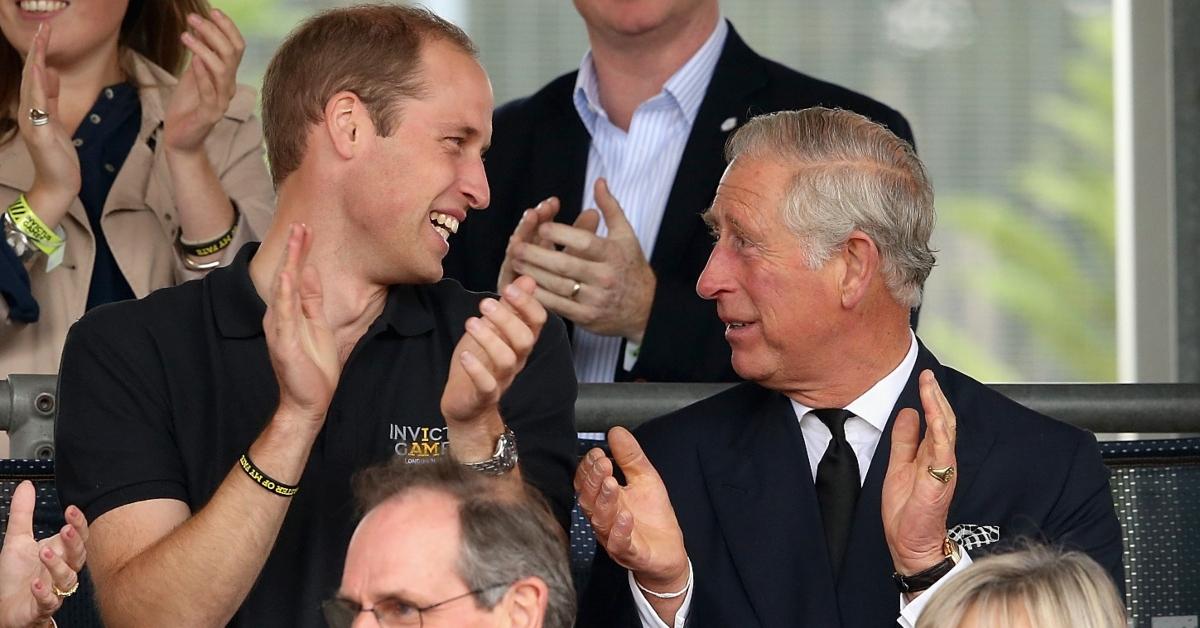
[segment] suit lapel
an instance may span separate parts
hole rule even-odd
[[[752,108],[751,95],[767,82],[762,58],[753,53],[730,25],[726,41],[689,136],[668,200],[650,262],[655,271],[662,272],[678,263],[692,238],[698,235],[706,237],[699,214],[712,204],[717,182],[726,167],[723,148],[733,129],[747,120]],[[736,120],[732,126],[725,123],[730,118]],[[700,185],[696,182],[714,182]]]
[[[785,625],[804,617],[814,625],[837,625],[837,614],[828,603],[834,593],[812,479],[798,422],[789,402],[783,395],[760,389],[758,399],[736,410],[744,413],[744,427],[733,442],[712,442],[702,454],[702,472],[718,523],[744,590],[761,625]]]
[[[948,388],[947,371],[918,340],[918,356],[912,373],[894,407],[874,454],[856,510],[856,516],[841,581],[850,584],[839,588],[838,597],[845,626],[878,625],[880,621],[893,621],[898,610],[893,604],[897,594],[890,578],[893,567],[883,530],[881,511],[882,488],[890,456],[892,430],[896,416],[903,408],[914,408],[920,416],[920,429],[923,437],[926,430],[924,410],[920,399],[918,381],[920,373],[927,369],[932,370],[953,408],[957,408],[953,389]],[[957,523],[955,512],[961,496],[968,494],[981,464],[992,444],[992,432],[971,421],[972,417],[958,416],[958,439],[956,445],[956,461],[959,478],[949,516],[948,527]],[[887,607],[877,608],[861,602],[865,599],[887,600]]]
[[[544,118],[537,126],[528,177],[538,187],[533,190],[533,204],[551,195],[560,197],[561,206],[556,222],[572,223],[581,211],[582,194],[586,181],[587,159],[590,148],[590,138],[574,107],[573,92],[576,74],[558,79],[557,93],[546,99],[548,103]]]
[[[891,557],[883,531],[881,499],[883,481],[886,474],[890,455],[891,434],[895,418],[900,409],[911,407],[921,412],[917,377],[922,370],[936,365],[929,353],[920,348],[914,369],[892,410],[872,459],[857,506],[851,538],[841,576],[842,585],[838,591],[838,603],[846,626],[884,625],[898,617],[898,594],[890,577],[893,570]],[[865,599],[878,603],[864,603]]]

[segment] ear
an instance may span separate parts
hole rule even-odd
[[[537,577],[530,576],[519,580],[510,587],[501,603],[505,614],[506,624],[514,628],[540,628],[543,624],[548,601],[548,587],[544,581]]]
[[[874,240],[863,231],[853,230],[839,254],[844,268],[839,287],[843,308],[854,309],[866,296],[871,284],[878,272],[881,261],[881,254]]]
[[[344,159],[350,159],[358,152],[364,141],[372,135],[374,131],[370,119],[363,104],[355,93],[347,91],[343,91],[331,96],[324,109],[324,126],[334,151]]]

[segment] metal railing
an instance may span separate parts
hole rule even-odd
[[[1157,434],[1200,433],[1200,384],[999,384],[991,386],[1002,394],[1039,412],[1096,433],[1136,433]],[[649,419],[678,409],[728,388],[729,384],[681,384],[637,383],[633,384],[582,384],[576,404],[576,428],[582,432],[602,432],[616,425],[633,427]]]
[[[999,392],[1041,413],[1106,436],[1122,433],[1157,435],[1200,433],[1200,384],[1002,384],[993,386]],[[627,383],[623,384],[581,384],[576,405],[576,427],[579,432],[603,432],[615,425],[634,427],[649,419],[675,410],[728,388],[728,384],[695,384]],[[0,379],[0,431],[7,431],[10,437],[12,457],[47,459],[54,457],[53,431],[57,405],[55,375],[12,375],[6,380]]]

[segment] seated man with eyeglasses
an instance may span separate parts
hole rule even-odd
[[[567,540],[541,495],[523,483],[514,483],[476,473],[446,460],[412,464],[398,458],[388,465],[367,469],[357,476],[354,488],[364,515],[350,541],[340,588],[336,596],[323,605],[329,628],[349,628],[363,612],[373,613],[379,627],[490,626],[568,628],[574,624],[576,606],[567,553]]]

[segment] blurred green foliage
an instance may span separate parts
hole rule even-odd
[[[1035,103],[1034,115],[1045,133],[1034,143],[1029,160],[1012,174],[1017,199],[949,194],[937,204],[941,225],[969,241],[977,257],[962,267],[941,267],[938,272],[958,273],[966,290],[961,302],[982,298],[1007,316],[1005,337],[1046,348],[1039,353],[1055,356],[1056,370],[1074,381],[1114,381],[1116,374],[1115,213],[1113,131],[1112,30],[1110,16],[1097,16],[1081,21],[1075,33],[1081,48],[1064,63],[1064,92],[1041,96]],[[947,320],[922,316],[921,334],[947,361],[985,381],[1009,381],[1031,378],[1016,367],[986,354],[980,340]]]

